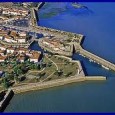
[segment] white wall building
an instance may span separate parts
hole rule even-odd
[[[14,48],[8,48],[7,51],[7,53],[13,53],[14,52]]]

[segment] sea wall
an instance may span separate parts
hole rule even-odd
[[[14,94],[13,90],[9,89],[8,90],[5,95],[3,99],[0,103],[0,112],[3,112],[9,103],[12,98]]]
[[[85,80],[91,81],[95,80],[93,81],[97,81],[106,80],[107,78],[103,76],[87,76],[86,75]]]
[[[59,79],[50,81],[48,81],[40,83],[30,83],[27,85],[25,85],[14,87],[11,89],[13,90],[15,94],[21,93],[29,91],[38,90],[45,89],[58,86],[66,85],[67,84],[80,82],[94,80],[98,81],[101,80],[101,81],[104,80],[105,82],[106,78],[107,77],[102,76],[104,77],[100,76],[102,77],[98,76],[94,77],[96,76],[90,76],[90,79],[89,77],[87,78],[83,76],[84,77],[80,76],[79,77],[77,76],[75,77],[71,77]]]

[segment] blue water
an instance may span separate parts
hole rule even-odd
[[[63,86],[63,87],[54,88],[46,90],[30,92],[23,94],[15,95],[10,104],[6,109],[6,112],[115,112],[115,90],[114,92],[115,84],[115,72],[109,71],[102,68],[101,66],[94,63],[89,62],[88,59],[82,57],[76,54],[74,54],[72,58],[75,60],[79,59],[82,63],[84,68],[87,75],[102,75],[107,76],[107,81],[103,82],[90,82],[76,83],[72,85]],[[114,63],[115,63],[115,58],[114,47],[115,41],[114,37],[115,25],[115,3],[81,3],[88,7],[88,9],[76,9],[71,6],[70,3],[51,3],[44,5],[44,6],[40,11],[39,16],[40,14],[40,20],[39,25],[59,29],[74,32],[83,34],[86,36],[82,46],[89,51],[106,59]],[[39,49],[37,45],[35,45],[31,48],[37,50]]]

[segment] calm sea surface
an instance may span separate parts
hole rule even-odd
[[[60,87],[45,90],[29,92],[27,93],[15,95],[6,109],[5,112],[115,112],[115,72],[105,70],[100,66],[94,63],[90,63],[87,59],[80,56],[76,54],[74,54],[72,58],[75,60],[78,59],[83,63],[84,68],[87,75],[103,75],[108,77],[107,81],[101,82],[87,82],[77,83]],[[45,5],[44,4],[43,8],[39,11],[40,19],[39,25],[58,29],[68,31],[84,34],[86,36],[82,46],[89,51],[114,63],[115,63],[115,52],[114,54],[115,46],[115,36],[114,38],[115,30],[115,3],[81,3],[89,8],[87,9],[76,9],[72,7],[70,3],[49,3]],[[36,45],[38,44],[34,44],[31,48],[37,50],[42,50]]]

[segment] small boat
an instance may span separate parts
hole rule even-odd
[[[93,60],[91,59],[88,60],[91,62],[93,62]]]
[[[103,65],[102,66],[102,67],[108,70],[109,70],[109,68]]]

